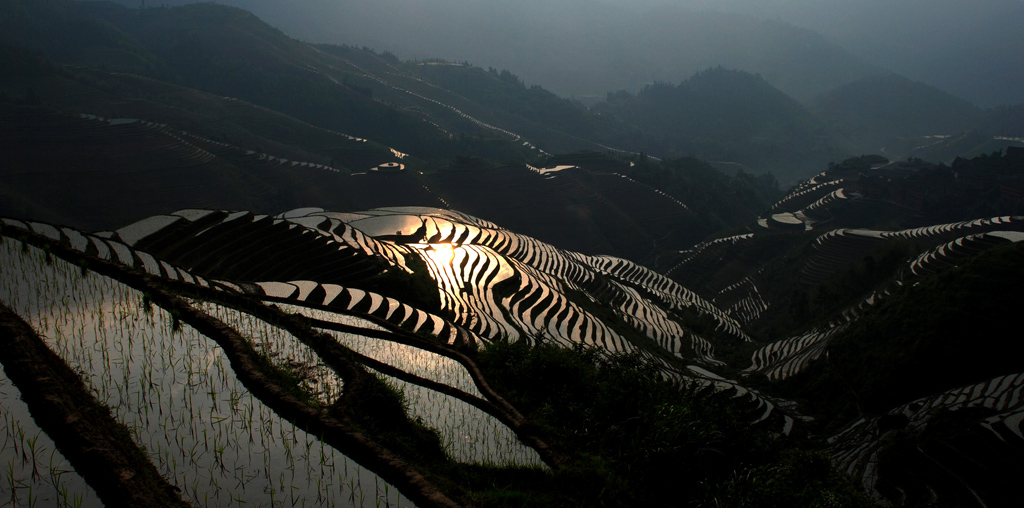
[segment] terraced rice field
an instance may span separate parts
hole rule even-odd
[[[831,339],[845,327],[836,326],[822,329],[814,329],[801,335],[768,344],[754,352],[751,359],[752,364],[743,372],[759,372],[765,374],[770,380],[783,380],[799,372],[811,362],[825,355]]]
[[[713,250],[716,248],[731,245],[735,245],[740,242],[754,238],[754,233],[748,233],[746,234],[738,235],[702,242],[687,250],[680,252],[684,257],[671,268],[665,272],[665,275],[670,275],[684,265],[690,262],[710,249]]]
[[[455,212],[427,209],[385,209],[332,217],[355,224],[371,216],[379,219],[392,213],[411,232],[413,227],[409,212],[420,212],[419,242],[403,244],[361,242],[367,250],[388,252],[388,259],[397,259],[398,253],[418,255],[427,265],[432,277],[437,281],[443,309],[454,322],[486,340],[544,337],[563,344],[581,343],[601,346],[611,351],[622,352],[634,349],[619,334],[564,295],[569,291],[583,291],[596,280],[597,274],[613,276],[616,280],[602,289],[612,293],[601,297],[612,299],[622,319],[673,354],[695,354],[704,361],[713,361],[704,338],[692,337],[689,344],[677,342],[688,334],[667,314],[667,310],[695,307],[717,318],[724,333],[745,337],[737,323],[712,305],[663,276],[622,259],[590,257],[565,252],[533,239],[504,230],[494,224]],[[300,223],[322,227],[324,223],[313,217],[332,216],[329,212],[314,212],[301,219]],[[518,279],[518,287],[510,287],[511,295],[497,296],[495,292],[500,283]],[[631,286],[639,286],[642,294]],[[289,220],[300,221],[293,215]]]
[[[275,500],[319,506],[377,506],[382,499],[395,507],[407,502],[394,488],[341,453],[277,415],[241,385],[216,344],[162,309],[145,303],[143,294],[114,280],[53,258],[33,246],[24,251],[18,242],[5,238],[0,250],[5,268],[0,285],[4,302],[29,321],[54,351],[80,374],[102,402],[109,406],[168,481],[181,489],[184,498],[202,506],[261,505]],[[279,332],[263,335],[269,325],[236,318],[247,336],[266,338],[269,356],[302,362],[301,348]],[[60,475],[64,466],[58,461],[43,474]]]
[[[860,480],[866,490],[880,499],[879,489],[881,477],[877,465],[885,444],[885,436],[900,430],[911,432],[923,432],[940,416],[974,411],[982,416],[974,417],[969,432],[972,440],[943,443],[945,447],[953,449],[954,454],[919,449],[925,462],[921,467],[939,467],[950,477],[954,488],[965,488],[969,493],[984,486],[985,480],[976,476],[975,468],[983,462],[976,463],[971,460],[974,453],[1002,455],[1004,460],[1015,461],[1024,442],[1024,373],[1015,373],[996,377],[986,381],[952,389],[942,393],[922,398],[892,409],[885,416],[859,420],[828,440],[834,462],[849,474]],[[933,482],[926,487],[934,492],[951,486]],[[894,420],[900,422],[896,429],[892,428]]]
[[[936,246],[911,259],[886,285],[871,292],[839,313],[826,328],[811,330],[801,335],[774,342],[755,351],[745,372],[762,372],[771,379],[784,379],[801,371],[811,361],[824,355],[832,337],[848,323],[856,318],[868,308],[875,305],[900,286],[914,283],[915,279],[957,266],[961,262],[997,245],[1024,240],[1024,219],[1017,217],[996,217],[897,231],[880,231],[857,229],[836,229],[819,236],[814,242],[815,254],[804,267],[802,282],[809,284],[820,283],[837,270],[856,261],[885,241],[896,239],[913,239],[924,242],[938,242]],[[946,241],[944,239],[970,231],[980,231]]]
[[[37,425],[25,403],[20,399],[20,393],[0,367],[0,429],[0,463],[3,467],[3,476],[0,480],[0,501],[6,506],[16,507],[49,506],[65,508],[78,507],[102,507],[102,503],[92,489],[67,461],[47,434]]]
[[[410,415],[438,431],[451,458],[468,463],[545,467],[541,454],[521,442],[520,417],[482,387],[463,359],[445,348],[455,344],[480,346],[494,340],[550,341],[563,345],[586,344],[614,352],[638,351],[663,366],[665,375],[682,383],[697,382],[747,400],[758,422],[777,422],[788,434],[794,420],[775,411],[776,403],[701,367],[667,363],[663,355],[708,366],[722,364],[713,356],[716,337],[749,340],[736,318],[664,276],[623,259],[567,252],[463,213],[427,208],[403,207],[344,214],[304,208],[272,216],[230,211],[184,210],[151,218],[111,231],[92,234],[43,224],[4,219],[5,231],[30,231],[82,254],[138,270],[163,281],[226,295],[254,297],[276,307],[275,312],[298,314],[404,395]],[[167,311],[149,303],[144,293],[115,280],[80,269],[30,246],[27,259],[17,241],[4,239],[9,262],[33,265],[21,275],[5,270],[8,302],[22,302],[18,309],[72,368],[80,369],[105,403],[119,407],[116,413],[167,480],[180,488],[184,498],[200,505],[258,504],[270,498],[319,505],[408,504],[398,490],[321,440],[292,425],[244,388],[217,343]],[[345,383],[319,349],[263,314],[193,297],[188,308],[235,330],[270,367],[293,374],[313,405],[328,407],[345,395]],[[361,282],[391,271],[407,273],[422,265],[437,285],[440,308],[419,309],[393,296],[357,288]],[[684,311],[709,316],[717,325],[712,338],[690,332],[679,318]],[[607,305],[612,317],[591,312]],[[217,252],[217,263],[201,252]],[[276,273],[301,277],[267,277]]]
[[[829,205],[839,200],[847,199],[844,188],[839,186],[843,184],[843,179],[824,181],[827,177],[821,174],[802,184],[772,206],[770,215],[760,219],[759,224],[763,227],[793,228],[798,227],[808,231],[814,229],[814,225],[823,219],[817,218],[822,211],[826,211]]]
[[[752,278],[748,276],[739,282],[725,288],[719,292],[713,303],[724,306],[727,313],[741,323],[749,323],[757,319],[769,308],[770,304],[762,295],[759,288]],[[735,301],[730,306],[720,302],[720,300],[729,301]]]

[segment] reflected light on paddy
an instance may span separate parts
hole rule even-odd
[[[435,263],[441,265],[450,265],[454,257],[454,249],[452,244],[432,244],[428,250],[426,251]]]

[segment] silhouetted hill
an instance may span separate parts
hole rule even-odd
[[[623,89],[633,92],[655,81],[677,82],[708,67],[718,65],[761,74],[772,84],[804,102],[830,88],[874,72],[874,68],[821,34],[781,21],[670,5],[630,8],[608,2],[569,1],[565,2],[519,2],[494,4],[460,1],[425,3],[402,0],[387,0],[366,4],[351,2],[325,4],[300,0],[284,5],[263,0],[233,0],[230,4],[248,9],[292,36],[311,41],[368,46],[393,52],[403,58],[438,58],[512,70],[530,84],[538,84],[563,96],[603,96],[607,91]],[[192,0],[171,0],[168,5],[179,5]],[[122,0],[132,8],[138,3]]]
[[[269,145],[270,149],[288,146],[288,158],[255,151],[260,146],[245,148],[151,121],[120,117],[108,118],[85,114],[69,114],[49,107],[0,103],[4,118],[0,151],[6,161],[0,173],[3,182],[1,210],[9,214],[19,214],[81,227],[110,228],[127,220],[137,220],[169,208],[217,206],[232,209],[245,208],[271,213],[284,207],[321,203],[343,205],[367,204],[377,206],[403,202],[429,206],[441,204],[411,169],[396,174],[374,173],[353,176],[335,160],[345,160],[345,144],[353,148],[351,160],[360,161],[371,158],[382,164],[396,159],[385,147],[360,147],[367,144],[337,136],[336,159],[320,154],[297,160],[289,158],[310,154],[291,145]],[[404,161],[415,168],[415,161]]]
[[[791,396],[805,397],[830,418],[844,419],[857,416],[858,412],[873,415],[881,414],[904,402],[960,386],[1018,372],[1021,366],[1017,360],[1024,346],[1011,338],[1015,324],[1016,288],[1024,278],[1019,260],[1024,256],[1024,245],[1018,242],[987,251],[959,267],[942,272],[889,296],[878,306],[838,334],[830,345],[828,361],[820,362],[783,384],[784,392]]]
[[[809,365],[807,370],[779,384],[780,393],[803,401],[815,408],[820,419],[846,431],[835,440],[841,465],[860,471],[869,455],[879,457],[876,471],[865,471],[863,478],[879,492],[908,506],[938,499],[938,506],[965,506],[979,499],[1008,499],[1003,485],[1024,472],[1016,458],[1020,449],[1019,409],[1011,409],[1019,403],[1021,365],[1017,360],[1024,351],[1024,347],[1016,337],[1016,310],[1020,303],[1019,288],[1024,279],[1020,262],[1024,257],[1024,244],[1019,242],[984,251],[975,258],[896,291],[849,326],[837,332],[828,347],[828,357]],[[850,432],[845,422],[865,418],[867,426]],[[950,246],[969,249],[967,240]]]
[[[153,488],[201,502],[245,495],[258,504],[283,493],[327,505],[385,503],[442,506],[718,505],[723,506],[865,506],[865,494],[897,504],[993,505],[1014,495],[1024,441],[1024,378],[1013,333],[1024,235],[1024,150],[1001,148],[1019,142],[1020,111],[1011,107],[982,112],[939,91],[893,76],[857,82],[822,99],[833,123],[861,137],[895,135],[910,154],[988,153],[943,164],[873,155],[844,158],[859,147],[759,75],[714,66],[682,82],[614,93],[592,110],[526,83],[514,73],[447,61],[402,61],[393,54],[346,46],[311,45],[289,38],[243,10],[211,4],[134,11],[112,3],[0,2],[0,259],[0,358],[20,391],[0,390],[3,413],[33,438],[28,446],[0,439],[12,496],[92,469],[80,485],[126,478],[92,463],[62,466],[55,456],[39,475],[35,438],[49,449],[95,445],[96,431],[131,449],[124,423],[158,451],[135,449],[133,464],[160,469],[167,481]],[[107,408],[117,430],[69,428],[86,418],[8,416],[19,392],[31,405],[53,403],[30,388],[53,367],[80,390],[68,403]],[[781,194],[774,174],[722,173],[702,159],[763,169],[793,181],[814,169],[822,172]],[[923,139],[932,128],[972,114],[975,130]],[[279,461],[292,460],[293,486],[270,478]]]
[[[514,74],[455,64],[399,62],[391,55],[344,47],[314,48],[286,38],[243,11],[211,5],[134,11],[105,3],[99,13],[148,45],[177,74],[166,79],[205,90],[131,74],[47,63],[42,76],[19,56],[5,58],[14,71],[2,81],[16,108],[29,98],[57,109],[75,125],[107,127],[88,132],[98,152],[110,155],[125,145],[125,153],[112,158],[76,157],[76,132],[63,140],[43,121],[18,125],[19,135],[49,149],[48,159],[13,143],[4,149],[22,163],[8,169],[21,175],[8,210],[70,224],[98,227],[147,215],[177,199],[180,207],[209,206],[267,211],[301,205],[340,209],[398,204],[435,206],[446,200],[479,215],[501,219],[529,234],[589,253],[612,253],[652,262],[666,249],[684,248],[718,228],[742,223],[749,212],[765,207],[774,191],[774,180],[751,181],[755,198],[739,208],[718,207],[729,199],[704,201],[707,196],[730,192],[731,183],[715,187],[716,192],[691,193],[719,174],[712,170],[685,177],[686,185],[673,184],[672,169],[640,174],[643,184],[624,179],[631,173],[628,163],[613,156],[557,157],[538,166],[573,165],[577,170],[542,177],[519,162],[496,171],[476,171],[542,152],[523,139],[540,139],[546,148],[601,147],[578,136],[591,135],[618,141],[632,128],[613,118],[596,114],[537,87],[526,88]],[[205,181],[203,174],[185,177],[182,184],[199,186],[207,194],[179,192],[176,185],[110,184],[117,173],[153,166],[174,168],[175,156],[159,162],[164,150],[194,152],[234,175],[233,180]],[[96,175],[90,205],[60,199],[41,175],[49,172]],[[397,133],[378,131],[382,138],[423,147],[413,158],[350,133],[371,131],[397,117]],[[150,149],[134,149],[118,132],[143,126],[169,139]],[[388,162],[408,166],[405,172],[389,175],[366,171]],[[480,167],[462,165],[454,155],[483,158]],[[513,211],[542,195],[549,206]],[[250,193],[243,188],[251,183],[275,190]],[[403,135],[401,126],[411,122],[423,127]],[[295,68],[289,56],[308,63],[309,69]],[[665,206],[634,207],[633,199]],[[636,156],[643,168],[661,165]],[[498,200],[488,193],[493,188],[504,189]],[[89,168],[103,168],[114,173],[89,173]],[[132,200],[115,199],[122,191],[132,195]],[[331,114],[350,107],[358,113]],[[676,200],[658,193],[665,188]],[[156,178],[139,170],[138,177]],[[413,136],[427,131],[428,139]],[[247,196],[242,203],[231,196]]]
[[[724,232],[681,253],[666,273],[741,321],[760,344],[752,348],[735,348],[721,357],[731,365],[749,365],[738,376],[760,389],[796,400],[802,410],[814,416],[810,431],[825,436],[833,462],[863,483],[866,490],[901,507],[933,502],[942,507],[1013,498],[1003,486],[1020,472],[1022,400],[1019,396],[1024,377],[1019,364],[1001,355],[1017,356],[1012,307],[1020,305],[1018,263],[1024,238],[1024,162],[1018,149],[955,161],[952,167],[916,160],[894,162],[872,155],[845,160],[791,190],[749,229]]]
[[[0,5],[0,43],[31,48],[44,52],[55,60],[85,66],[109,65],[132,72],[169,76],[173,71],[160,58],[152,54],[137,41],[120,31],[107,20],[96,14],[125,11],[120,6],[103,2],[79,2],[67,0],[48,0],[34,1],[12,0]]]
[[[349,75],[346,84],[370,91],[376,99],[395,105],[407,114],[440,124],[459,137],[494,137],[527,141],[550,153],[584,150],[608,149],[605,144],[617,149],[639,150],[639,140],[624,136],[631,128],[616,119],[595,115],[580,103],[562,98],[539,86],[526,86],[520,78],[508,70],[486,69],[465,63],[443,61],[434,59],[423,61],[400,61],[391,53],[378,54],[373,51],[345,46],[318,45],[318,49],[342,59],[362,72]],[[364,73],[372,73],[369,80]]]
[[[537,238],[587,253],[611,253],[654,264],[664,251],[684,248],[720,228],[740,225],[775,199],[776,183],[769,178],[727,177],[696,160],[659,162],[639,157],[629,160],[597,152],[561,155],[537,163],[541,168],[502,164],[464,157],[449,164],[437,164],[396,152],[378,143],[320,128],[287,115],[243,101],[138,76],[58,66],[35,54],[9,48],[0,62],[15,71],[0,80],[8,101],[3,106],[10,120],[0,151],[10,163],[5,167],[6,200],[1,207],[8,213],[82,227],[102,228],[145,217],[166,208],[197,207],[247,208],[265,213],[289,207],[306,206],[366,208],[394,205],[440,206],[444,203],[508,224]],[[383,164],[400,164],[406,171],[391,173],[371,170]],[[543,167],[574,166],[564,171],[546,172]],[[73,185],[52,185],[55,178]],[[473,144],[460,145],[470,154]]]
[[[347,76],[357,69],[339,70],[347,64],[283,34],[244,10],[212,4],[200,4],[174,9],[130,9],[111,3],[56,0],[40,3],[15,1],[4,5],[4,23],[17,29],[6,31],[3,40],[10,44],[42,50],[59,63],[142,75],[220,95],[231,96],[274,109],[319,126],[381,141],[406,152],[415,151],[427,158],[446,158],[463,151],[476,152],[490,156],[522,159],[528,150],[507,141],[496,145],[455,142],[446,130],[374,99],[370,90],[357,86],[346,86]],[[61,35],[51,38],[46,35],[55,30]]]
[[[894,138],[917,138],[933,135],[952,135],[973,127],[981,119],[982,111],[969,102],[922,83],[894,74],[867,77],[838,87],[825,93],[815,101],[814,112],[826,122],[868,150],[877,151],[891,157],[897,157],[903,154],[887,144]]]
[[[1019,28],[1024,20],[1024,5],[1017,0],[946,0],[931,2],[894,2],[890,0],[864,0],[853,2],[842,0],[792,0],[767,2],[760,0],[678,0],[683,4],[696,8],[730,12],[739,12],[764,18],[782,20],[824,35],[865,61],[967,99],[978,106],[987,107],[1024,102],[1020,84],[1024,60],[1017,48],[1024,46],[1024,33]]]
[[[596,111],[621,118],[654,139],[650,151],[678,156],[690,154],[707,160],[736,162],[763,170],[770,169],[782,180],[787,183],[835,158],[844,158],[845,150],[852,149],[796,101],[772,86],[760,76],[718,67],[700,72],[676,86],[662,83],[646,86],[635,97],[625,92],[609,93],[608,100],[595,106]]]
[[[761,19],[743,14],[731,14],[688,9],[678,6],[662,5],[651,8],[630,31],[640,42],[632,49],[643,58],[647,55],[656,66],[675,70],[677,79],[711,66],[721,66],[760,75],[774,87],[803,102],[808,102],[822,91],[876,71],[873,66],[853,56],[844,48],[818,33],[779,20]],[[668,77],[652,76],[652,81],[663,80],[675,81]]]
[[[986,127],[987,133],[994,135],[1020,138],[1024,138],[1024,104],[1020,104],[1015,106],[1003,106],[991,109],[983,116],[982,125]]]
[[[631,129],[614,120],[594,115],[578,104],[558,97],[538,87],[527,87],[513,74],[446,62],[401,62],[391,54],[340,46],[312,46],[287,37],[244,10],[213,4],[196,4],[177,8],[131,9],[108,3],[56,0],[42,4],[9,3],[4,21],[14,28],[3,37],[9,44],[43,51],[61,64],[140,75],[218,95],[238,98],[285,113],[308,123],[385,143],[402,151],[430,160],[449,161],[460,155],[521,162],[545,153],[605,149],[605,144],[630,144],[642,149],[642,143],[628,136]],[[65,36],[47,39],[46,32],[64,25]],[[76,18],[90,21],[76,26]]]
[[[895,150],[900,150],[909,157],[933,161],[940,161],[950,165],[957,158],[972,158],[1004,151],[1009,147],[1024,147],[1024,138],[990,134],[983,126],[948,136],[932,136],[917,138],[908,138],[890,142],[890,146]]]
[[[54,1],[38,4],[10,3],[8,24],[15,28],[4,36],[10,42],[44,51],[60,63],[145,76],[218,95],[234,97],[278,111],[318,126],[377,141],[426,160],[446,163],[461,155],[519,163],[544,154],[589,150],[641,152],[664,158],[695,156],[721,163],[740,164],[756,171],[772,171],[786,184],[796,181],[825,164],[871,149],[863,143],[853,143],[812,116],[800,104],[769,84],[765,78],[717,67],[699,73],[675,87],[659,83],[647,86],[635,96],[618,92],[591,110],[537,86],[528,86],[514,73],[437,60],[402,62],[392,54],[341,46],[312,46],[290,38],[243,10],[212,4],[195,4],[177,8],[128,9],[112,3]],[[851,135],[869,138],[899,122],[882,122],[880,127],[867,126]],[[48,40],[46,32],[63,26],[64,35]],[[851,105],[851,113],[835,113],[844,118],[864,111]],[[919,116],[919,111],[907,109],[900,119]],[[832,123],[857,122],[859,117],[843,120],[828,117]],[[87,19],[90,23],[74,24],[74,19]],[[900,97],[915,95],[911,88]]]

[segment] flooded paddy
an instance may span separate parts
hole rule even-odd
[[[423,226],[423,221],[419,216],[407,215],[381,215],[350,221],[348,225],[355,228],[372,237],[392,235],[412,235]]]
[[[401,390],[408,404],[410,417],[419,418],[427,425],[439,431],[447,452],[452,459],[459,462],[503,466],[524,466],[545,467],[536,451],[520,443],[514,432],[497,419],[474,406],[448,395],[389,376],[381,376],[390,384]]]
[[[49,256],[39,249],[5,238],[0,245],[0,298],[35,329],[53,351],[82,376],[83,381],[131,432],[136,443],[144,449],[163,476],[182,491],[182,497],[197,506],[412,506],[392,486],[331,447],[283,419],[248,392],[234,374],[219,345],[145,300],[143,294],[114,280]],[[288,352],[287,338],[269,331],[269,349]]]
[[[438,391],[389,376],[381,375],[386,381],[402,391],[411,417],[422,419],[424,423],[438,431],[449,455],[456,461],[468,463],[542,467],[543,463],[535,451],[519,442],[514,432],[497,419],[467,402]],[[457,389],[477,397],[484,398],[466,368],[454,359],[409,345],[362,335],[329,330],[322,330],[331,334],[343,345],[361,354],[416,376]],[[283,305],[282,309],[323,321],[380,331],[384,328],[366,319],[332,312],[293,305]]]
[[[15,507],[47,506],[65,508],[79,507],[88,508],[104,506],[95,492],[73,468],[56,447],[54,442],[34,421],[25,402],[21,400],[20,394],[0,365],[0,442],[0,506]]]
[[[292,371],[300,378],[300,388],[315,396],[321,405],[326,406],[336,401],[342,392],[343,384],[341,379],[333,370],[326,366],[316,353],[292,334],[242,311],[207,302],[195,301],[192,306],[220,320],[250,340],[257,352],[267,358],[277,367]]]

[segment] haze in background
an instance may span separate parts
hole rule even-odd
[[[677,3],[724,11],[743,12],[762,17],[780,19],[820,32],[834,39],[855,55],[871,63],[885,67],[914,80],[922,81],[983,106],[1024,103],[1024,8],[1022,0],[732,0],[677,0]]]
[[[1020,0],[670,0],[522,0],[500,1],[460,0],[296,0],[285,3],[269,0],[230,0],[223,3],[249,9],[274,26],[301,40],[367,46],[408,59],[440,58],[511,70],[530,84],[539,84],[561,95],[593,100],[619,88],[633,92],[655,81],[678,82],[705,68],[716,65],[762,74],[772,85],[807,103],[823,92],[858,78],[888,70],[924,82],[983,106],[1024,103],[1024,3]],[[189,1],[171,0],[161,4],[178,5]],[[126,5],[139,5],[135,0],[119,0]]]

